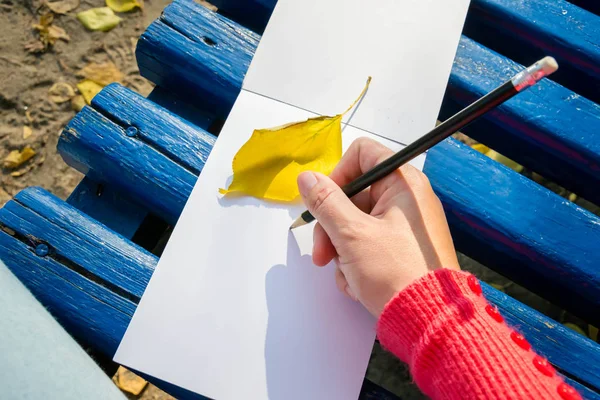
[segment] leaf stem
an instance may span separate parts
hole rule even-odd
[[[365,85],[362,91],[358,97],[350,106],[347,110],[342,113],[342,115],[344,115],[350,111],[362,98],[365,94],[368,88],[372,78],[373,77],[369,76]]]

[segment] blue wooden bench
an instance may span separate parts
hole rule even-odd
[[[189,0],[175,0],[140,38],[136,53],[141,74],[158,85],[147,99],[116,83],[108,86],[70,122],[61,135],[58,148],[65,161],[86,175],[66,202],[39,188],[26,188],[0,210],[0,257],[77,340],[111,358],[152,274],[167,233],[176,222],[233,103],[276,0],[212,1],[220,8],[217,14]],[[597,0],[530,0],[516,3],[510,0],[473,0],[455,61],[441,112],[442,119],[501,83],[525,64],[545,53],[560,61],[561,71],[554,81],[545,80],[465,129],[467,134],[594,203],[600,204],[600,45],[600,20]],[[430,150],[424,169],[444,205],[457,249],[596,326],[600,325],[600,218],[451,138]],[[589,399],[600,399],[600,345],[485,284],[484,293],[568,381]],[[365,379],[362,398],[392,399],[397,397]],[[162,388],[181,398],[199,397],[152,378]]]

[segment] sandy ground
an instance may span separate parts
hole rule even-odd
[[[74,86],[82,79],[76,73],[89,63],[113,61],[123,73],[125,85],[145,95],[152,89],[152,85],[139,75],[133,52],[136,40],[148,24],[158,16],[170,0],[146,0],[144,10],[120,14],[122,20],[117,27],[107,33],[87,31],[74,15],[78,12],[91,8],[105,6],[104,0],[82,0],[79,7],[65,15],[56,15],[53,24],[65,30],[70,37],[70,42],[58,41],[46,53],[34,54],[26,52],[25,46],[38,40],[38,35],[32,26],[44,11],[41,0],[0,0],[0,159],[4,159],[11,150],[21,149],[29,144],[37,154],[32,159],[16,170],[3,169],[0,187],[0,205],[24,188],[30,186],[42,186],[63,199],[67,197],[82,177],[78,172],[66,165],[56,151],[56,145],[59,133],[64,126],[75,114],[69,102],[57,104],[49,100],[48,91],[55,82],[67,82]],[[23,126],[30,126],[32,134],[28,139],[23,138]]]

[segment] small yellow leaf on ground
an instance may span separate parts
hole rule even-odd
[[[52,24],[54,18],[52,13],[50,12],[41,16],[38,24],[34,24],[31,26],[39,32],[39,40],[42,46],[36,46],[32,44],[27,45],[26,49],[31,52],[35,52],[47,50],[48,47],[54,45],[57,40],[69,41],[70,38],[64,29],[53,25]]]
[[[24,175],[34,169],[35,166],[34,165],[30,165],[24,168],[10,173],[11,176],[14,177],[19,177]]]
[[[571,329],[584,336],[587,336],[585,331],[579,326],[573,323],[569,322],[565,323],[563,325]]]
[[[118,369],[113,379],[113,380],[118,387],[122,390],[135,396],[138,396],[143,390],[147,386],[148,382],[142,378],[138,376],[132,372],[121,366],[120,365]]]
[[[78,96],[74,96],[71,100],[71,106],[74,111],[81,111],[86,104],[86,102],[83,96],[81,95],[76,95]]]
[[[4,167],[6,168],[13,169],[18,167],[30,159],[36,154],[34,150],[31,147],[27,146],[22,150],[14,150],[9,153],[4,160]]]
[[[23,128],[23,136],[22,134],[23,139],[28,139],[32,134],[32,128],[26,125],[24,125]]]
[[[56,43],[56,40],[63,40],[67,42],[71,40],[69,36],[64,29],[61,28],[54,25],[50,25],[48,28],[48,35],[52,43]]]
[[[51,101],[58,104],[66,102],[70,100],[75,94],[73,87],[69,84],[64,82],[57,82],[50,88],[48,93]]]
[[[77,88],[85,100],[88,105],[91,104],[92,98],[102,90],[103,86],[100,85],[90,80],[86,79],[77,84]]]
[[[78,7],[80,3],[80,0],[59,0],[61,1],[46,2],[46,4],[50,10],[57,14],[65,14],[74,9]]]
[[[143,9],[143,3],[139,0],[106,0],[106,5],[116,12],[128,12],[138,8]]]
[[[77,17],[82,24],[88,29],[94,31],[101,31],[105,32],[114,28],[121,20],[109,7],[103,7],[99,8],[94,8],[78,13]]]
[[[87,65],[78,72],[77,75],[90,80],[102,86],[105,86],[113,82],[122,82],[123,78],[123,75],[116,65],[112,62],[107,62],[103,63],[91,63]]]
[[[235,193],[248,195],[262,199],[287,202],[295,200],[299,195],[296,179],[299,173],[310,170],[329,175],[342,157],[341,122],[344,114],[351,110],[362,97],[366,91],[370,82],[370,77],[363,91],[355,102],[343,113],[332,117],[323,116],[274,128],[255,130],[250,139],[239,149],[232,162],[233,179],[228,189],[219,189],[222,194]]]
[[[588,325],[588,337],[597,342],[598,342],[599,335],[598,337],[599,329],[592,325]]]

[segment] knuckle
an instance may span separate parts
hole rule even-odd
[[[423,191],[432,190],[431,184],[429,178],[421,171],[411,165],[408,164],[402,167],[402,173],[409,186],[413,187],[413,189]]]
[[[364,137],[360,137],[353,142],[352,145],[355,146],[362,147],[366,145],[370,145],[373,141],[374,142],[372,139],[362,136]]]
[[[314,190],[313,194],[311,197],[311,205],[314,212],[318,214],[321,212],[328,202],[328,201],[335,192],[335,189],[327,186],[317,185]]]

